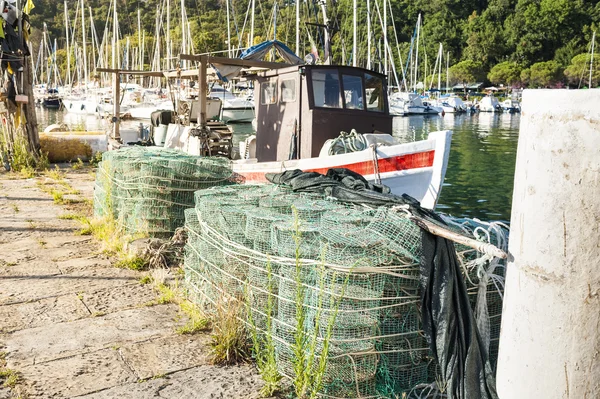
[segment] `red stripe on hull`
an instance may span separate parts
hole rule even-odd
[[[386,158],[378,158],[378,163],[379,173],[383,173],[397,171],[413,169],[433,166],[435,150],[403,155]],[[362,175],[367,175],[376,173],[373,160],[335,166],[324,168],[319,168],[305,169],[306,172],[317,172],[322,174],[326,174],[327,170],[331,168],[346,168]],[[244,177],[247,182],[266,182],[265,172],[241,171],[237,172]]]

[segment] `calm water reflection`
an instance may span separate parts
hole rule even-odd
[[[516,154],[520,116],[516,114],[502,114],[480,113],[472,115],[451,115],[428,117],[419,116],[399,117],[394,119],[393,134],[405,142],[425,139],[428,133],[439,130],[454,130],[447,173],[438,206],[438,210],[457,216],[464,216],[486,220],[510,220],[510,215]],[[105,120],[91,116],[83,116],[43,109],[38,109],[38,121],[41,129],[52,123],[68,123],[71,127],[84,128],[88,130],[104,130],[108,124]],[[233,125],[235,145],[253,132],[250,124]],[[121,128],[133,128],[140,122],[126,121]]]
[[[480,113],[472,115],[454,115],[448,114],[443,117],[423,117],[415,116],[394,118],[394,135],[408,141],[426,139],[427,133],[439,130],[454,130],[447,173],[437,209],[455,216],[465,216],[487,220],[510,220],[514,173],[520,118],[519,114],[504,114]]]

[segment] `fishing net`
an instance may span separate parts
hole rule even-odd
[[[229,161],[221,158],[203,158],[192,156],[170,149],[147,147],[128,147],[115,151],[105,152],[97,170],[94,192],[94,215],[100,217],[108,216],[114,218],[127,233],[145,233],[153,237],[170,237],[176,228],[185,225],[185,209],[194,207],[195,203],[194,192],[210,187],[230,185],[234,180]]]
[[[246,301],[248,330],[272,338],[278,372],[291,380],[300,378],[299,373],[321,377],[313,386],[323,398],[362,398],[401,397],[416,387],[436,381],[437,370],[423,333],[420,314],[419,265],[421,246],[421,231],[401,209],[363,207],[348,205],[313,194],[298,194],[276,185],[256,186],[211,187],[194,193],[195,207],[184,211],[189,238],[185,258],[185,274],[190,290],[208,310],[224,296]],[[500,324],[502,265],[490,266],[496,261],[466,248],[458,247],[474,309],[481,314],[484,307],[489,313],[488,327],[491,351],[496,350],[495,341]],[[447,218],[453,229],[494,244],[505,234],[503,229],[491,229],[471,221]]]

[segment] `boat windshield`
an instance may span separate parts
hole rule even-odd
[[[367,110],[370,111],[380,112],[384,112],[384,99],[383,80],[379,77],[366,73],[365,74],[365,89],[367,101]]]
[[[350,71],[330,69],[319,69],[311,70],[311,78],[313,97],[313,106],[324,108],[343,108],[353,110],[366,110],[372,112],[385,112],[385,85],[382,77],[367,72],[363,73],[355,70]]]
[[[340,97],[340,83],[338,74],[336,70],[331,71],[325,70],[314,70],[312,73],[312,78],[314,101],[314,107],[341,108]]]

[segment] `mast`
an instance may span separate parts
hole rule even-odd
[[[227,37],[228,53],[228,57],[232,57],[231,50],[231,40],[230,21],[229,0],[225,0],[226,4],[226,11],[227,15],[226,19],[227,23]]]
[[[443,47],[442,43],[440,43],[439,52],[439,56],[440,60],[439,63],[438,82],[438,93],[441,94],[441,76],[443,57]]]
[[[386,0],[383,0],[383,33],[384,49],[388,48],[387,47],[387,7]],[[384,51],[384,73],[387,77],[388,73],[388,56],[387,51]]]
[[[92,65],[93,65],[95,69],[97,66],[96,55],[98,47],[97,38],[97,34],[95,28],[93,17],[92,9],[90,5],[88,8],[90,19],[91,38],[92,46],[92,51],[93,61]]]
[[[416,93],[416,89],[418,77],[418,62],[419,44],[420,30],[421,14],[418,15],[417,26],[416,48],[415,58],[414,75],[414,84],[413,89]]]
[[[71,74],[70,68],[71,64],[71,60],[70,53],[71,51],[69,43],[69,21],[67,9],[67,1],[65,0],[64,2],[64,6],[65,28],[66,39],[67,57],[67,78],[65,82],[65,84],[69,84],[71,83],[70,79],[71,79],[70,73]]]
[[[141,13],[139,7],[137,11],[138,23],[138,47],[139,55],[138,60],[139,66],[139,70],[143,70],[143,54],[142,43],[141,22]]]
[[[329,20],[327,16],[327,7],[326,0],[320,0],[321,9],[322,9],[324,27],[324,60],[323,65],[331,65],[331,37],[329,27]]]
[[[111,65],[113,70],[117,68],[117,61],[116,57],[117,57],[116,51],[117,35],[117,25],[118,23],[116,5],[116,0],[113,0],[113,27],[112,48],[112,60]]]
[[[167,69],[171,70],[171,59],[172,55],[171,51],[170,32],[170,0],[167,0],[166,5],[167,5],[166,9],[167,13],[167,23],[166,42],[167,64]]]
[[[300,2],[301,1],[297,0],[295,1],[296,21],[296,55],[300,55]],[[253,5],[254,4],[254,0],[252,0]]]
[[[353,0],[353,41],[352,62],[352,66],[355,67],[357,66],[357,0]]]
[[[88,77],[87,59],[86,50],[86,41],[85,18],[85,12],[83,0],[81,0],[81,24],[82,28],[83,50],[83,61],[84,75],[84,79],[85,85],[84,92],[87,91]]]
[[[253,46],[254,38],[254,32],[255,12],[255,0],[252,0],[251,3],[251,25],[249,42],[248,47],[249,47]]]
[[[595,32],[596,34],[595,30],[593,33],[591,49],[590,71],[589,74],[589,83],[588,87],[591,88],[592,86],[592,82],[593,62],[594,54],[595,36]]]
[[[185,0],[181,0],[181,31],[182,37],[181,52],[185,54],[186,53],[188,53],[187,48],[187,34],[186,25],[185,4]],[[182,61],[182,68],[186,70],[186,67],[187,61]]]
[[[370,13],[371,15],[370,4],[370,0],[367,0],[366,4],[367,6],[367,69],[371,70],[371,20]]]
[[[446,65],[446,93],[448,93],[449,85],[449,63],[450,53],[448,50],[447,54]]]

